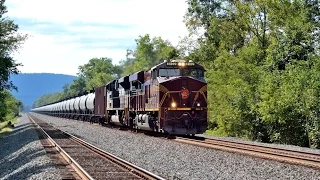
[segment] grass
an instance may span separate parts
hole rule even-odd
[[[8,121],[3,121],[5,122],[0,122],[0,130],[4,128],[6,125],[7,127]]]
[[[216,130],[209,129],[207,130],[206,131],[204,134],[212,136],[227,137],[227,136],[222,134]]]
[[[7,127],[8,123],[8,121],[4,121],[6,122],[1,122],[0,125],[0,138],[4,138],[1,136],[5,133],[7,133],[12,131],[12,128]]]
[[[222,137],[238,138],[238,139],[246,141],[254,141],[248,137],[235,137],[229,136],[223,133],[220,133],[220,132],[216,130],[208,129],[204,134],[211,136]]]
[[[2,134],[10,132],[12,132],[12,128],[8,126],[8,123],[11,122],[13,124],[15,124],[19,121],[18,118],[13,118],[12,120],[8,121],[0,122],[0,138],[2,138]]]
[[[0,130],[0,135],[3,133],[12,132],[12,128],[6,127]]]

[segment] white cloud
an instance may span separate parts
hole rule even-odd
[[[90,58],[97,57],[111,57],[115,59],[123,59],[124,51],[120,50],[96,49],[83,50],[78,50],[79,44],[74,44],[74,43],[58,45],[54,42],[56,41],[53,37],[41,35],[37,35],[30,38],[24,45],[20,52],[15,54],[16,59],[24,65],[18,69],[26,73],[37,72],[43,72],[56,73],[76,75],[78,71],[78,66],[87,63]]]
[[[20,25],[20,32],[26,32],[32,36],[23,46],[19,53],[15,53],[15,58],[25,66],[18,69],[24,72],[46,72],[68,74],[75,75],[78,70],[78,66],[87,63],[90,58],[95,57],[110,57],[116,63],[125,58],[126,48],[130,48],[135,43],[134,39],[141,35],[148,33],[152,36],[160,36],[164,39],[167,39],[175,45],[179,42],[179,36],[185,36],[187,31],[183,22],[183,17],[187,9],[187,5],[184,0],[94,0],[90,1],[70,0],[11,0],[6,2],[8,9],[7,16],[12,19],[22,19],[37,22],[47,22],[52,23],[56,26],[63,27],[67,31],[76,33],[74,34],[57,34],[43,33],[39,32],[39,27],[45,27],[45,25],[26,26]],[[104,39],[106,42],[99,41],[94,44],[94,48],[85,49],[80,47],[85,45],[78,41],[82,38]],[[107,42],[110,39],[118,39],[128,39],[128,42],[120,41],[124,48],[119,48],[119,44],[113,41]],[[77,23],[88,23],[87,26],[74,25]],[[95,26],[100,24],[102,26]]]

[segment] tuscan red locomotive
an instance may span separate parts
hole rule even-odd
[[[206,131],[207,127],[207,84],[204,78],[205,69],[200,65],[192,61],[180,60],[171,60],[159,64],[153,67],[148,71],[142,71],[116,79],[108,83],[104,86],[98,87],[93,91],[88,94],[54,103],[44,106],[32,109],[31,111],[56,116],[74,119],[97,121],[104,123],[122,126],[132,129],[139,129],[147,131],[153,131],[166,133],[175,135],[196,134],[200,134]]]

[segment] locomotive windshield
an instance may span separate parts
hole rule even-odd
[[[159,69],[159,76],[162,77],[167,77],[180,76],[181,72],[180,73],[180,69],[176,68],[172,69],[173,68],[168,69],[170,68],[166,69]]]
[[[183,72],[183,76],[189,76],[197,78],[205,77],[203,75],[203,71],[199,69],[184,69]]]
[[[159,77],[166,77],[183,76],[190,76],[196,78],[200,78],[204,77],[203,71],[200,69],[190,68],[181,69],[181,70],[177,68],[161,68],[163,69],[159,69]]]

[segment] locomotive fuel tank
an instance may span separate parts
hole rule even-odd
[[[151,120],[148,114],[140,114],[138,115],[137,115],[135,119],[135,123],[138,128],[138,129],[150,131],[153,131],[153,127],[152,129],[153,125],[152,122],[149,120]]]
[[[111,118],[110,123],[120,126],[123,126],[124,124],[120,116],[118,115],[112,115]]]

